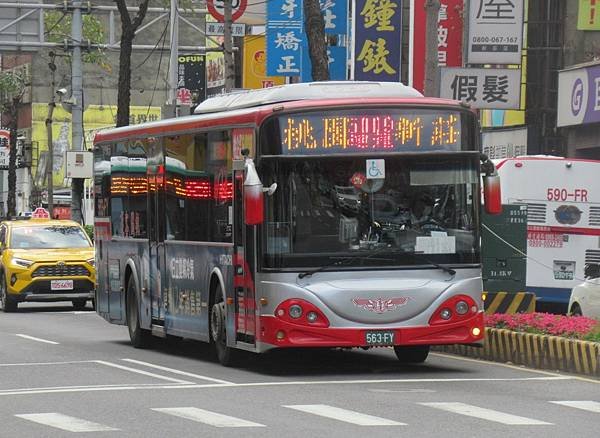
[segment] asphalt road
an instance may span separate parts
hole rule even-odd
[[[0,314],[0,437],[68,437],[80,432],[90,436],[155,437],[399,437],[569,437],[600,437],[600,381],[570,375],[544,372],[432,353],[424,365],[401,367],[390,349],[339,351],[289,351],[249,357],[242,368],[225,368],[216,363],[208,347],[198,342],[157,340],[152,350],[136,350],[129,346],[126,327],[109,325],[92,311],[73,312],[69,304],[61,305],[24,304],[16,314]]]

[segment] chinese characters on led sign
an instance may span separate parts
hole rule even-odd
[[[460,150],[460,117],[454,114],[422,115],[385,115],[339,116],[324,117],[315,115],[291,116],[280,119],[280,129],[282,149],[282,154],[309,153],[317,154],[347,152],[404,151]]]

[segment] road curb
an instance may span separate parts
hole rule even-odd
[[[508,362],[533,368],[565,371],[585,375],[600,377],[600,343],[577,340],[553,336],[516,332],[504,329],[485,328],[485,343],[483,348],[460,345],[437,346],[434,350],[475,358],[501,362]]]

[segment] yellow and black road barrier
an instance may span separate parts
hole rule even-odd
[[[481,359],[527,366],[532,368],[562,371],[598,377],[600,378],[600,343],[565,338],[553,336],[516,332],[504,329],[486,328],[485,332],[486,336],[483,348],[459,345],[441,346],[434,348],[439,351]]]
[[[486,314],[502,313],[506,314],[525,313],[533,313],[535,310],[536,299],[535,301],[535,294],[528,292],[484,292],[482,295],[484,302],[484,308]]]

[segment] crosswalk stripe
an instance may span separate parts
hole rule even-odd
[[[24,414],[14,415],[17,417],[37,423],[71,432],[90,432],[113,431],[120,430],[115,428],[92,422],[74,417],[69,416],[58,413],[36,413],[32,414]]]
[[[109,362],[101,360],[96,360],[93,362],[100,364],[111,367],[117,368],[122,370],[129,371],[135,373],[140,374],[158,379],[183,384],[193,384],[193,382],[177,379],[152,373],[134,368],[128,367],[122,365]]]
[[[187,372],[154,364],[133,359],[124,358],[126,359],[121,359],[124,361],[148,367],[157,369],[179,375],[210,381],[215,383],[228,384],[233,384],[233,382],[223,380],[210,377]]]
[[[520,416],[518,416],[480,407],[457,402],[435,402],[433,403],[418,403],[418,404],[435,408],[454,413],[496,422],[509,425],[551,425],[554,423],[549,423],[542,421]]]
[[[369,415],[328,405],[318,404],[314,405],[284,405],[284,407],[304,412],[353,424],[363,426],[395,426],[406,425],[406,424],[383,418]]]
[[[202,423],[217,427],[265,427],[265,425],[245,420],[238,418],[217,413],[193,407],[179,407],[177,408],[152,408],[152,410]]]
[[[592,401],[551,401],[550,403],[571,407],[592,412],[596,413],[600,413],[600,402]]]

